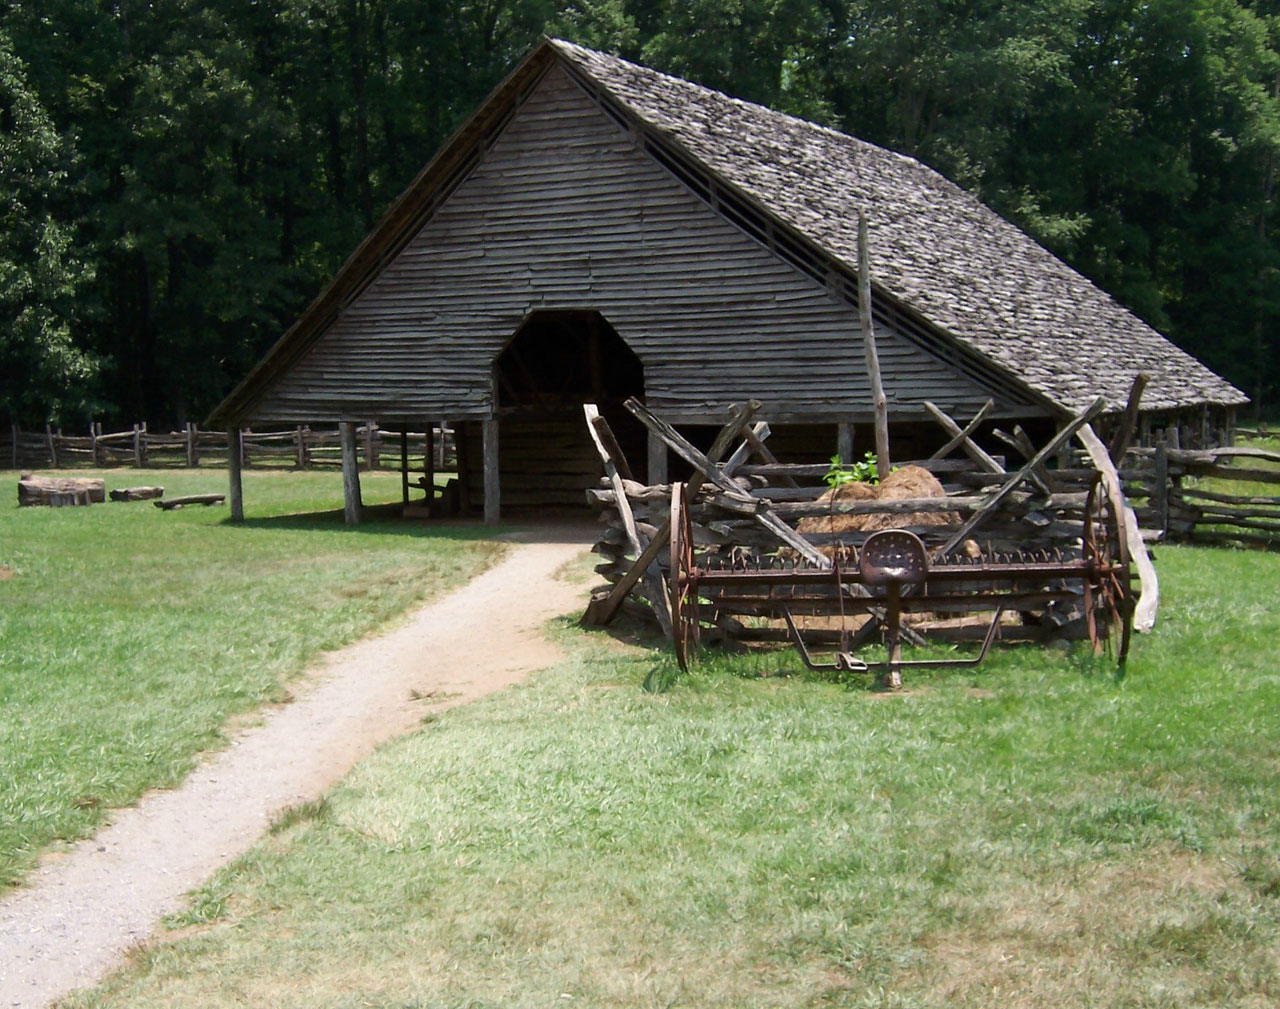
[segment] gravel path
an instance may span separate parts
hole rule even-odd
[[[378,744],[414,728],[425,714],[471,700],[516,682],[560,657],[540,632],[547,619],[579,609],[586,587],[554,577],[559,568],[586,551],[592,530],[585,526],[546,528],[510,537],[518,542],[507,558],[454,593],[419,610],[404,625],[326,656],[311,673],[316,685],[291,704],[266,714],[261,725],[239,732],[228,747],[197,767],[179,789],[148,794],[137,806],[118,812],[110,826],[65,854],[45,859],[25,885],[0,902],[0,1006],[40,1009],[68,992],[100,981],[130,947],[147,940],[162,916],[183,908],[186,894],[221,866],[250,848],[282,809],[317,798]]]

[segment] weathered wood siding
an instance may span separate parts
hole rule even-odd
[[[482,162],[372,284],[353,301],[325,334],[271,386],[253,412],[256,420],[308,421],[339,416],[411,421],[425,416],[478,417],[491,413],[491,363],[529,313],[540,308],[599,309],[643,362],[647,401],[672,420],[691,419],[748,395],[768,402],[770,416],[869,416],[869,392],[855,310],[724,219],[645,153],[558,68],[550,69]],[[896,333],[877,330],[891,415],[925,398],[963,414],[976,408],[990,393]]]

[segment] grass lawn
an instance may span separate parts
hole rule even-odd
[[[451,712],[370,758],[324,800],[284,815],[271,837],[196,893],[190,910],[100,989],[70,1000],[70,1006],[486,1007],[605,1006],[1259,1007],[1280,1004],[1280,556],[1167,546],[1158,550],[1164,601],[1157,633],[1136,640],[1125,675],[1081,652],[1007,650],[975,671],[909,675],[907,693],[894,697],[803,677],[787,652],[710,660],[666,693],[645,693],[640,684],[669,658],[564,624],[557,630],[571,657],[521,687]]]
[[[356,639],[425,597],[459,583],[489,563],[501,548],[474,529],[443,530],[420,524],[375,520],[350,531],[341,526],[341,477],[333,473],[245,472],[247,523],[228,525],[226,507],[162,512],[148,502],[108,503],[87,508],[17,508],[15,472],[0,473],[0,764],[0,889],[18,880],[47,845],[91,834],[108,808],[131,803],[148,787],[174,785],[192,766],[197,752],[220,744],[228,718],[288,697],[289,683],[317,653]],[[226,490],[226,471],[110,470],[91,473],[106,478],[108,488],[160,483],[173,495]],[[399,474],[364,474],[365,503],[400,499]]]

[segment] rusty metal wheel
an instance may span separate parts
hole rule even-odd
[[[684,484],[674,483],[672,487],[669,582],[671,606],[673,644],[678,664],[682,670],[687,671],[692,657],[699,645],[699,619],[697,591],[691,575],[695,567],[693,530]]]
[[[1124,504],[1116,489],[1109,486],[1101,474],[1097,474],[1087,495],[1082,538],[1082,555],[1088,566],[1084,587],[1085,618],[1091,643],[1098,655],[1105,651],[1116,658],[1117,665],[1123,666],[1127,657],[1132,629],[1134,604],[1130,558],[1126,536]]]

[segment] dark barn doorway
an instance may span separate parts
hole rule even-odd
[[[629,396],[644,397],[643,364],[598,310],[542,310],[531,313],[495,360],[493,370],[499,417],[499,472],[503,508],[553,505],[586,506],[584,490],[595,486],[604,470],[585,425],[581,404],[594,401],[609,423],[638,479],[645,479],[646,431],[621,405]]]

